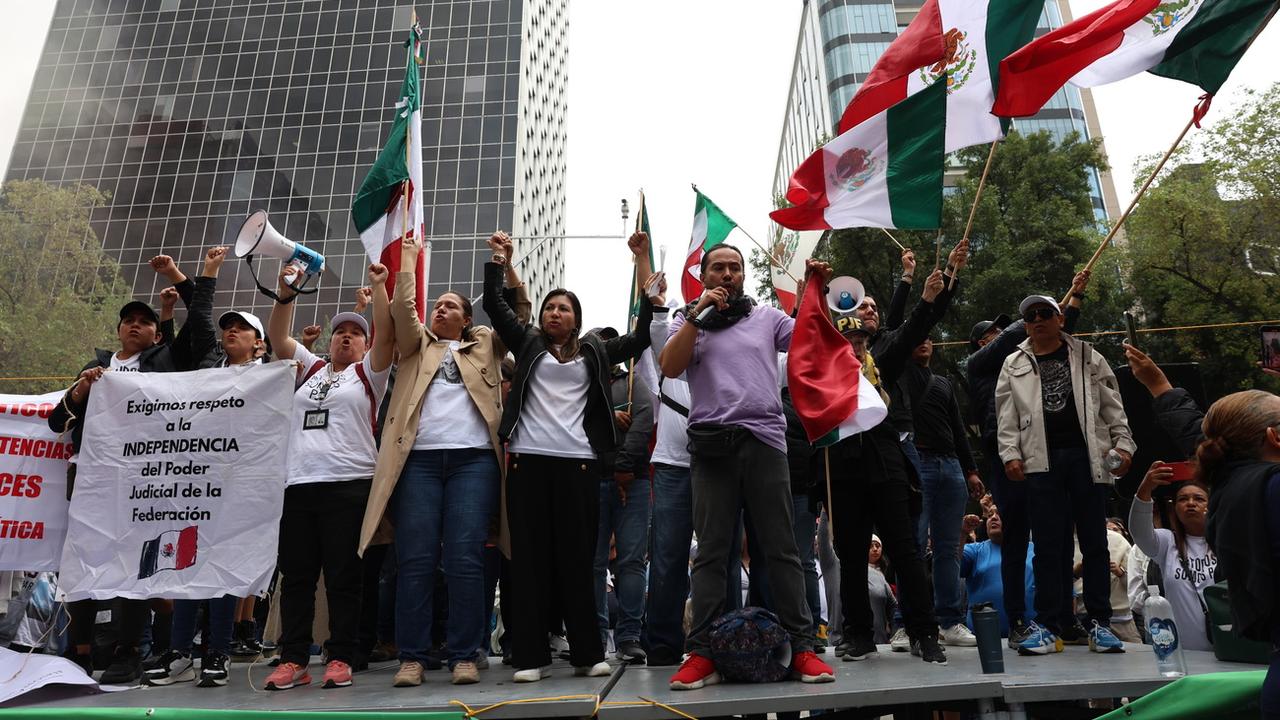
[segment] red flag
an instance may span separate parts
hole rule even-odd
[[[946,58],[946,46],[938,0],[927,0],[916,16],[902,33],[892,42],[873,67],[842,115],[837,134],[843,133],[860,123],[906,98],[909,74]]]

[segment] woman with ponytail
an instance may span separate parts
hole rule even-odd
[[[604,659],[596,617],[593,571],[599,511],[600,455],[615,451],[619,442],[609,390],[609,368],[625,360],[639,358],[650,343],[651,302],[661,305],[661,296],[641,303],[635,332],[606,341],[593,333],[581,337],[582,307],[576,295],[566,289],[552,289],[538,307],[538,326],[522,324],[500,293],[507,256],[499,249],[506,236],[498,233],[493,258],[485,267],[483,306],[501,340],[513,352],[517,365],[498,433],[508,442],[507,512],[511,538],[513,662],[516,682],[533,682],[547,676],[551,660],[546,633],[554,620],[564,619],[575,674],[597,676],[612,672]]]
[[[1263,717],[1280,718],[1280,636],[1280,619],[1276,605],[1276,571],[1280,563],[1280,397],[1258,389],[1226,395],[1211,406],[1202,424],[1204,437],[1197,449],[1197,479],[1211,489],[1206,539],[1218,558],[1218,575],[1229,582],[1233,628],[1237,634],[1273,643],[1272,662],[1261,694]]]

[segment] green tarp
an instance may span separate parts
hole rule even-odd
[[[1218,673],[1184,677],[1104,716],[1098,720],[1245,720],[1259,717],[1259,698],[1266,670]]]

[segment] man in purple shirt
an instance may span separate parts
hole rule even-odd
[[[739,249],[723,243],[704,253],[700,278],[707,292],[672,319],[669,339],[658,359],[664,376],[674,378],[685,372],[691,391],[689,426],[693,519],[699,549],[692,568],[692,621],[688,647],[690,654],[671,681],[671,689],[696,689],[721,680],[708,651],[711,623],[723,613],[726,564],[738,522],[738,510],[744,506],[751,515],[756,538],[765,555],[776,615],[791,637],[792,677],[807,682],[833,682],[835,672],[814,654],[811,616],[805,594],[804,576],[794,538],[785,436],[786,424],[781,401],[777,354],[789,350],[794,320],[772,306],[758,306],[743,293],[744,259]],[[831,267],[811,260],[810,265],[828,279]]]

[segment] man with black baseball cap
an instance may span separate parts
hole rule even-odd
[[[98,349],[93,359],[84,368],[48,418],[49,427],[58,433],[69,433],[74,451],[68,470],[68,498],[73,491],[77,459],[84,428],[84,420],[92,385],[107,372],[168,372],[189,369],[192,363],[189,353],[192,323],[187,323],[172,342],[164,343],[158,313],[144,301],[132,300],[120,309],[117,330],[120,347],[118,351]],[[139,679],[141,672],[140,648],[144,629],[149,617],[148,600],[123,600],[117,617],[119,640],[113,661],[100,678],[103,684],[131,684]],[[72,659],[88,671],[92,671],[91,651],[96,609],[93,599],[68,603],[71,624],[68,632]],[[158,255],[150,261],[151,267],[177,284],[186,280],[168,255]],[[209,314],[212,297],[210,293],[196,293],[187,304],[190,315]]]
[[[970,421],[979,427],[982,445],[982,454],[987,463],[985,483],[997,505],[1003,523],[1002,570],[1005,591],[1004,604],[1009,622],[1009,646],[1015,649],[1027,636],[1025,596],[1021,589],[1024,579],[1027,549],[1030,536],[1024,483],[1010,483],[1006,477],[996,444],[995,387],[1004,359],[1027,339],[1025,323],[1020,319],[1013,321],[1003,313],[992,320],[976,323],[970,334],[970,355],[965,367],[970,391]],[[1091,275],[1087,270],[1079,273],[1073,279],[1069,302],[1064,311],[1064,329],[1069,333],[1073,331],[1080,315],[1080,307]],[[1086,638],[1082,628],[1063,628],[1064,640],[1075,643]]]

